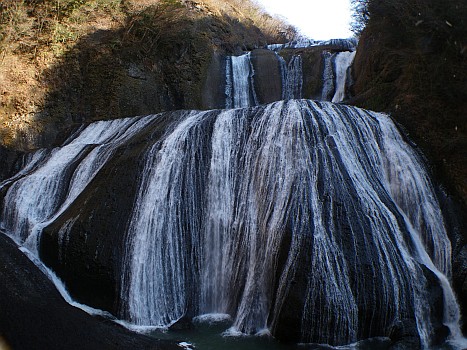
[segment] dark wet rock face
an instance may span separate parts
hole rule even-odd
[[[251,59],[255,73],[254,77],[255,87],[257,97],[260,104],[264,104],[282,100],[282,83],[281,68],[277,56],[273,51],[264,49],[252,50]]]
[[[417,326],[415,321],[411,319],[402,319],[395,323],[390,332],[389,336],[391,343],[389,349],[393,350],[412,349],[416,350],[421,349],[420,339],[417,334],[418,334]]]
[[[431,340],[431,345],[436,346],[443,344],[446,340],[449,335],[450,335],[450,331],[448,327],[442,323],[444,316],[444,304],[445,302],[443,294],[443,290],[440,284],[439,280],[435,274],[427,268],[423,266],[423,272],[427,281],[427,288],[428,298],[430,306],[430,311],[433,316],[434,321],[432,324],[433,332],[433,336]]]
[[[158,119],[157,123],[149,126],[127,144],[115,149],[113,157],[100,171],[88,187],[60,217],[44,229],[40,244],[40,255],[45,264],[52,268],[66,284],[69,291],[76,300],[99,309],[106,310],[118,316],[121,309],[121,281],[124,270],[123,264],[127,248],[125,234],[133,207],[142,165],[142,157],[149,144],[149,140],[157,140],[162,134],[167,123],[177,116],[177,112]]]
[[[283,49],[278,54],[284,58],[286,62],[290,62],[291,58],[295,55],[299,55],[302,59],[303,63],[303,98],[321,99],[321,92],[323,85],[323,71],[324,67],[323,58],[323,51],[327,51],[331,48],[325,46],[323,47],[315,47],[295,49]]]
[[[226,56],[217,52],[212,55],[210,66],[208,67],[206,77],[202,94],[202,104],[204,108],[209,109],[215,109],[224,108],[226,99],[225,89],[225,85],[226,77],[225,79],[226,63]]]
[[[131,212],[136,190],[134,181],[138,176],[138,165],[139,155],[133,151],[139,146],[131,145],[117,151],[118,155],[109,163],[93,181],[89,190],[83,192],[72,207],[49,227],[45,228],[41,241],[41,259],[59,275],[67,285],[71,295],[81,302],[117,314],[119,305],[120,277],[123,272],[121,266],[125,249],[123,232],[126,230],[128,213]],[[66,245],[60,238],[66,234]]]
[[[467,333],[467,272],[467,246],[465,243],[462,247],[457,246],[456,248],[458,248],[454,256],[453,269],[455,272],[453,273],[454,287],[457,294],[460,305],[463,312],[462,314],[463,316],[462,323],[464,334]]]
[[[439,191],[438,197],[443,210],[447,230],[452,246],[452,282],[461,310],[462,319],[461,323],[464,334],[467,333],[467,252],[467,218],[465,206],[461,205],[456,199],[448,195],[443,191]]]
[[[13,349],[109,349],[141,349],[162,350],[179,349],[178,345],[173,342],[161,341],[145,336],[131,332],[111,321],[91,316],[83,311],[68,304],[61,296],[53,284],[18,248],[10,239],[0,232],[0,278],[2,282],[0,286],[0,337]]]

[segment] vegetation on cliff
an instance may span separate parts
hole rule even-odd
[[[356,104],[369,109],[388,111],[407,129],[411,137],[419,144],[434,166],[434,171],[450,189],[452,193],[457,193],[467,204],[467,124],[466,120],[467,100],[467,3],[463,0],[450,0],[441,2],[436,0],[354,0],[355,16],[356,20],[355,29],[362,32],[354,66]]]
[[[230,0],[226,1],[212,0],[197,1],[185,0],[6,0],[0,6],[0,143],[5,146],[27,150],[52,142],[61,132],[77,123],[99,119],[109,119],[183,108],[201,108],[201,90],[205,73],[214,51],[231,53],[260,46],[270,42],[283,42],[294,35],[294,29],[280,20],[271,17],[250,1]]]
[[[467,314],[467,210],[467,14],[467,3],[463,0],[449,0],[440,2],[436,0],[355,0],[357,32],[362,30],[359,45],[354,63],[355,91],[354,104],[368,109],[387,111],[402,125],[428,158],[438,182],[443,183],[450,197],[454,197],[458,207],[454,212],[447,204],[446,210],[453,251],[453,285],[458,295],[463,315]],[[467,322],[464,315],[463,330],[467,333]]]

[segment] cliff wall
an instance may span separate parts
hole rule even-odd
[[[388,112],[399,123],[428,159],[436,182],[442,184],[446,219],[453,248],[453,282],[465,316],[467,308],[467,115],[467,6],[466,1],[452,0],[441,2],[431,0],[421,1],[367,1],[370,17],[366,27],[361,35],[353,68],[355,84],[352,104],[369,109]],[[467,322],[464,320],[464,333],[467,329]]]
[[[7,1],[0,5],[0,94],[0,142],[3,146],[26,151],[54,143],[79,123],[154,113],[170,110],[210,108],[209,102],[203,103],[203,91],[209,67],[220,54],[239,54],[243,51],[266,45],[269,42],[283,42],[295,32],[290,26],[266,14],[251,2],[234,0],[224,1],[208,0],[200,2],[183,0],[112,1],[90,0],[86,1],[67,0],[59,2]]]

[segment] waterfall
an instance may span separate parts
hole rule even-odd
[[[290,60],[288,64],[286,62],[281,56],[276,53],[276,56],[279,62],[281,74],[282,86],[282,99],[285,100],[294,99],[298,99],[302,98],[303,77],[302,60],[301,55],[293,55]]]
[[[246,110],[220,112],[214,116],[204,112],[189,114],[159,146],[148,153],[142,185],[130,227],[130,282],[129,307],[132,321],[139,324],[169,325],[187,312],[193,280],[200,297],[195,308],[198,313],[230,313],[234,318],[234,330],[250,334],[275,326],[286,304],[290,280],[297,272],[297,258],[306,250],[311,265],[306,276],[306,288],[302,319],[302,340],[338,344],[356,341],[363,324],[388,331],[395,320],[404,319],[411,310],[426,345],[431,331],[425,279],[420,264],[428,265],[439,277],[449,269],[450,247],[429,180],[416,154],[409,149],[386,116],[351,108],[295,100],[256,108],[250,115]],[[284,267],[276,265],[287,238],[291,241]],[[370,286],[359,270],[368,265],[373,279]],[[423,209],[406,204],[415,198],[429,205]],[[206,131],[212,129],[212,134],[206,137]],[[433,244],[438,248],[428,252]]]
[[[251,52],[240,56],[230,56],[226,58],[225,79],[225,109],[255,106],[264,103],[257,98],[261,95],[258,90],[258,95],[255,89],[260,89],[262,84],[255,85],[255,74],[251,58]],[[347,97],[346,90],[349,86],[350,72],[350,68],[356,53],[355,51],[345,51],[334,53],[324,50],[322,54],[323,62],[321,100],[336,102],[341,102]],[[300,54],[292,54],[287,63],[282,56],[274,52],[280,68],[280,82],[282,89],[281,94],[282,100],[297,99],[303,98],[304,82],[303,60]],[[319,43],[319,45],[332,45],[341,46],[345,44],[351,45],[352,41],[345,40],[326,43]],[[261,73],[264,65],[255,64]]]
[[[258,104],[254,89],[253,79],[254,73],[250,58],[250,53],[239,56],[231,56],[227,57],[226,72],[226,108],[237,108],[253,106]]]
[[[300,55],[293,55],[287,67],[285,74],[283,74],[282,94],[284,100],[294,99],[298,99],[302,98],[303,75],[302,64],[302,59]],[[284,69],[284,65],[281,65],[282,69]]]
[[[334,74],[333,61],[334,55],[327,51],[323,51],[324,68],[323,69],[323,87],[321,90],[321,100],[326,101],[331,101],[334,91]]]
[[[324,64],[323,73],[323,85],[321,99],[326,101],[339,102],[343,101],[346,97],[346,88],[348,84],[349,70],[356,53],[355,51],[347,51],[336,53],[332,53],[325,51],[323,53]]]
[[[225,110],[179,112],[157,138],[146,137],[148,144],[143,150],[140,172],[132,211],[126,218],[126,232],[112,233],[126,238],[120,299],[123,305],[122,316],[135,325],[167,327],[183,317],[209,313],[229,314],[233,320],[231,332],[250,334],[270,332],[274,335],[284,333],[292,320],[298,331],[296,341],[326,343],[335,345],[351,343],[364,338],[388,335],[397,321],[414,320],[424,348],[429,348],[434,329],[429,297],[427,271],[437,279],[444,296],[444,323],[450,327],[452,336],[459,335],[459,310],[449,283],[451,248],[431,182],[419,156],[405,141],[387,115],[333,103],[291,99],[257,107]],[[64,215],[63,225],[57,229],[59,244],[65,246],[80,217],[66,217],[67,208],[81,195],[91,196],[82,202],[100,200],[84,189],[94,186],[92,181],[118,151],[161,121],[161,115],[96,122],[82,129],[61,147],[36,152],[18,175],[0,185],[3,202],[0,225],[21,243],[36,245],[43,228]],[[246,63],[232,60],[231,64],[243,72]],[[287,75],[301,65],[297,55]],[[234,90],[239,81],[232,79]]]
[[[32,160],[20,173],[15,182],[7,181],[3,185],[8,187],[5,197],[0,226],[4,230],[11,233],[13,238],[20,244],[25,244],[32,252],[36,252],[39,235],[44,226],[62,213],[78,196],[110,157],[115,149],[147,125],[151,118],[130,118],[111,121],[104,121],[93,123],[80,132],[78,136],[62,147],[53,149],[47,153],[42,149],[32,155]]]
[[[315,40],[304,37],[302,37],[285,44],[272,44],[267,46],[268,50],[278,51],[289,48],[306,48],[320,46],[333,46],[338,49],[343,50],[355,50],[358,42],[356,38],[342,39],[319,40]]]
[[[188,291],[191,286],[189,282],[194,272],[190,270],[195,266],[190,262],[196,258],[190,255],[202,247],[196,246],[199,241],[198,235],[201,229],[199,218],[199,206],[202,195],[199,191],[199,172],[202,168],[194,170],[201,165],[197,147],[205,147],[203,133],[198,131],[205,112],[188,114],[185,120],[179,124],[160,146],[157,142],[149,151],[144,171],[144,176],[129,228],[130,241],[128,255],[129,281],[123,281],[128,284],[129,296],[129,311],[131,321],[139,325],[166,326],[184,316],[188,306]],[[191,241],[193,245],[191,253],[187,248]],[[192,147],[191,142],[196,140],[196,147]],[[187,171],[190,167],[193,171]]]
[[[340,102],[344,100],[346,96],[345,88],[346,88],[347,79],[348,73],[347,75],[348,70],[352,63],[356,53],[355,51],[352,52],[347,51],[341,52],[336,55],[334,62],[335,66],[336,82],[336,87],[334,95],[331,102]]]

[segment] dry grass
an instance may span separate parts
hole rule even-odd
[[[236,0],[204,0],[205,4],[221,13],[225,14],[246,23],[250,23],[262,30],[262,32],[271,37],[276,39],[276,41],[291,40],[297,34],[296,29],[289,24],[282,18],[272,17],[259,5],[252,1]]]
[[[99,0],[83,3],[73,0],[49,1],[31,5],[23,0],[6,0],[1,3],[0,10],[0,143],[6,146],[12,146],[25,131],[32,128],[39,132],[42,128],[33,116],[40,111],[44,105],[47,94],[53,87],[48,84],[48,79],[43,73],[55,65],[62,59],[64,54],[83,37],[97,30],[109,30],[118,26],[123,22],[124,17],[120,10],[120,1],[110,0]]]
[[[255,43],[269,41],[284,41],[286,34],[294,35],[293,29],[281,20],[273,18],[252,2],[242,0],[50,0],[2,0],[0,7],[0,144],[13,146],[20,131],[40,122],[30,118],[43,110],[51,93],[60,88],[62,78],[55,67],[63,67],[69,53],[84,48],[94,47],[90,52],[105,52],[132,47],[149,56],[157,54],[162,61],[168,58],[172,49],[177,49],[177,45],[205,45],[212,34],[211,26],[215,24],[215,35],[219,35],[217,42],[210,44],[228,52],[243,42],[246,48],[254,47]],[[91,35],[98,32],[112,34],[113,42],[101,46],[99,35]],[[65,74],[67,79],[73,79],[69,74]],[[41,125],[36,125],[37,130],[41,130]]]

